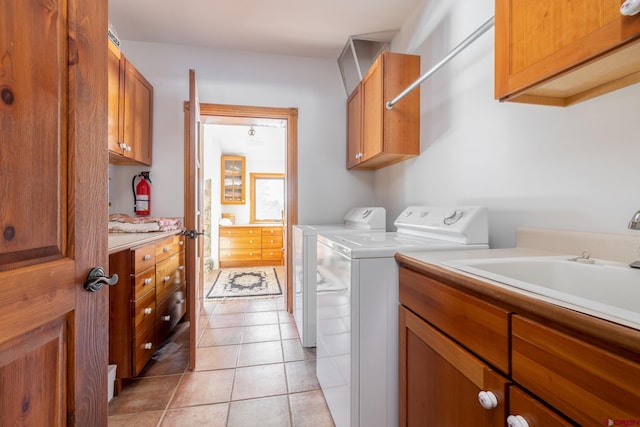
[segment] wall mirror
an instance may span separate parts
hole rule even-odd
[[[250,219],[251,223],[281,223],[284,209],[285,183],[285,175],[281,173],[250,173],[250,188],[251,198]]]

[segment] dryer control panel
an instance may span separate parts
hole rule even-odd
[[[488,216],[486,207],[476,206],[412,206],[406,208],[397,218],[394,224],[397,228],[397,232],[467,244],[488,244]]]

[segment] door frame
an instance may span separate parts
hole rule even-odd
[[[293,309],[292,280],[292,254],[290,250],[292,244],[291,239],[291,227],[298,222],[298,205],[297,201],[298,181],[298,108],[287,108],[267,107],[204,103],[200,102],[200,112],[201,122],[206,123],[206,116],[226,117],[231,120],[238,119],[278,119],[287,121],[285,173],[286,177],[285,218],[285,262],[287,282],[287,287],[285,298],[287,311],[292,313]],[[197,160],[202,164],[202,159]]]

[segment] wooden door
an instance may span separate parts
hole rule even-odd
[[[107,266],[107,46],[105,42],[107,25],[107,0],[52,0],[46,1],[2,0],[0,26],[0,201],[0,426],[107,426],[108,291],[89,293],[82,288],[89,270],[96,266]]]
[[[151,165],[152,159],[153,87],[139,71],[123,56],[124,65],[123,80],[124,84],[123,97],[123,140],[128,147],[123,154],[142,164]]]
[[[384,112],[383,89],[383,54],[373,64],[362,81],[362,89],[361,100],[363,112],[362,139],[361,157],[359,162],[365,162],[383,151],[383,116]]]
[[[347,169],[357,166],[360,161],[360,157],[362,152],[362,98],[361,85],[358,85],[349,97],[347,101]]]
[[[185,151],[185,228],[194,232],[191,238],[186,238],[186,245],[188,300],[187,312],[190,324],[190,369],[196,369],[196,353],[197,339],[199,335],[199,317],[202,306],[204,261],[204,238],[199,238],[197,233],[204,229],[203,220],[203,191],[202,146],[200,111],[195,70],[189,70],[189,96],[187,120],[185,127],[186,136]]]
[[[442,427],[472,426],[485,427],[505,426],[506,397],[508,381],[488,366],[410,311],[401,306],[399,312],[399,426]],[[497,400],[497,406],[491,409],[484,409],[479,402],[478,397],[481,390],[493,393]]]

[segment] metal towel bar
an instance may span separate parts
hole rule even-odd
[[[390,110],[393,109],[393,106],[418,86],[425,80],[437,71],[454,57],[488,30],[494,26],[495,17],[492,17],[476,30],[461,43],[457,46],[444,58],[419,78],[392,100],[386,103],[386,108]]]

